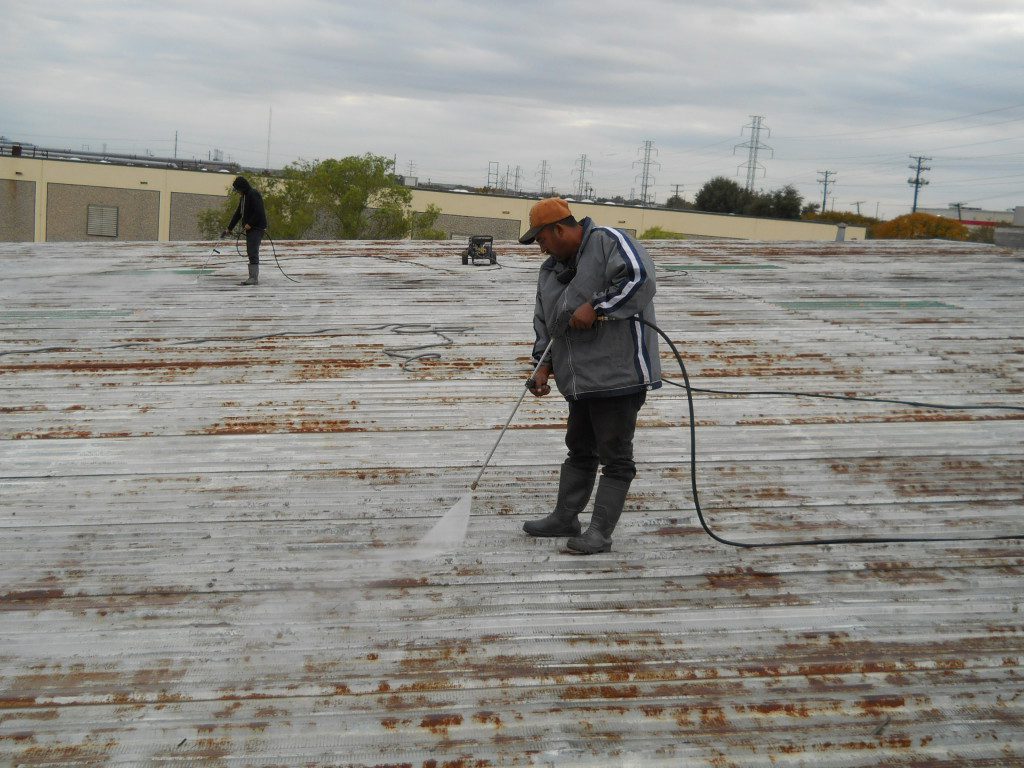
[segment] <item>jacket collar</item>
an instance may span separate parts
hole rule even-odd
[[[585,247],[587,242],[595,227],[594,223],[590,217],[586,217],[579,222],[583,229],[583,233],[580,246],[577,252],[571,261],[563,262],[558,261],[554,256],[549,256],[541,266],[541,269],[551,271],[558,273],[565,269],[574,268],[578,265],[580,255]]]

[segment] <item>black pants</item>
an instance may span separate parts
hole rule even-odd
[[[598,398],[570,401],[565,441],[569,453],[564,463],[586,472],[594,472],[599,464],[603,465],[603,475],[630,483],[637,473],[633,459],[633,440],[638,412],[646,401],[646,391],[641,392],[620,397]]]
[[[248,258],[248,262],[255,265],[259,265],[259,251],[262,238],[263,238],[264,230],[253,228],[246,231],[246,251]]]

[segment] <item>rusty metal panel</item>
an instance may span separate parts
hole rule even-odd
[[[462,497],[520,394],[529,363],[537,248],[498,242],[498,266],[462,266],[460,244],[417,242],[277,242],[286,281],[268,255],[258,288],[243,289],[244,256],[211,253],[210,243],[0,243],[0,765],[405,766],[1009,766],[1023,763],[1024,547],[1018,539],[736,549],[715,542],[700,528],[692,501],[685,392],[669,385],[648,397],[635,438],[639,471],[611,553],[582,559],[562,554],[562,542],[523,536],[522,522],[550,510],[562,457],[565,405],[556,397],[525,400],[473,497],[468,533],[440,552],[420,547],[421,538]],[[685,358],[696,393],[697,477],[704,512],[716,533],[749,542],[879,535],[963,539],[1024,534],[1024,429],[1020,410],[964,410],[740,393],[784,390],[941,403],[1024,404],[1024,263],[997,247],[938,242],[772,243],[688,241],[649,243],[659,269],[658,318]],[[665,377],[680,380],[674,360],[663,346]]]

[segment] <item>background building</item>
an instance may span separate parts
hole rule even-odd
[[[1009,225],[1024,226],[1024,206],[1018,206],[1011,210],[995,211],[952,203],[946,208],[918,208],[918,212],[955,219],[966,226],[973,227],[995,227]]]
[[[181,161],[175,158],[138,157],[62,152],[7,144],[0,147],[0,241],[28,242],[108,240],[139,241],[203,240],[197,221],[200,212],[221,205],[237,172],[256,173],[222,162]],[[821,223],[612,204],[572,202],[573,213],[638,235],[655,226],[684,236],[777,241],[807,241],[864,240],[865,228]],[[435,226],[457,240],[470,235],[489,235],[497,239],[514,239],[526,230],[533,197],[474,194],[468,191],[442,191],[414,188],[412,208],[423,212],[431,203],[443,211]]]

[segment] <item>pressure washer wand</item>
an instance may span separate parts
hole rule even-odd
[[[220,255],[220,252],[215,245],[212,248],[211,253],[207,255],[207,257],[199,271],[197,271],[196,276],[196,280],[198,285],[201,274],[205,271],[207,266],[212,258],[214,254]]]
[[[526,393],[531,386],[539,369],[543,363],[553,343],[553,338],[548,343],[541,355],[537,364],[530,377],[525,384],[523,391],[497,439],[486,458],[478,474],[470,487],[470,491],[475,491],[478,483],[489,463],[494,453],[524,398]]]

